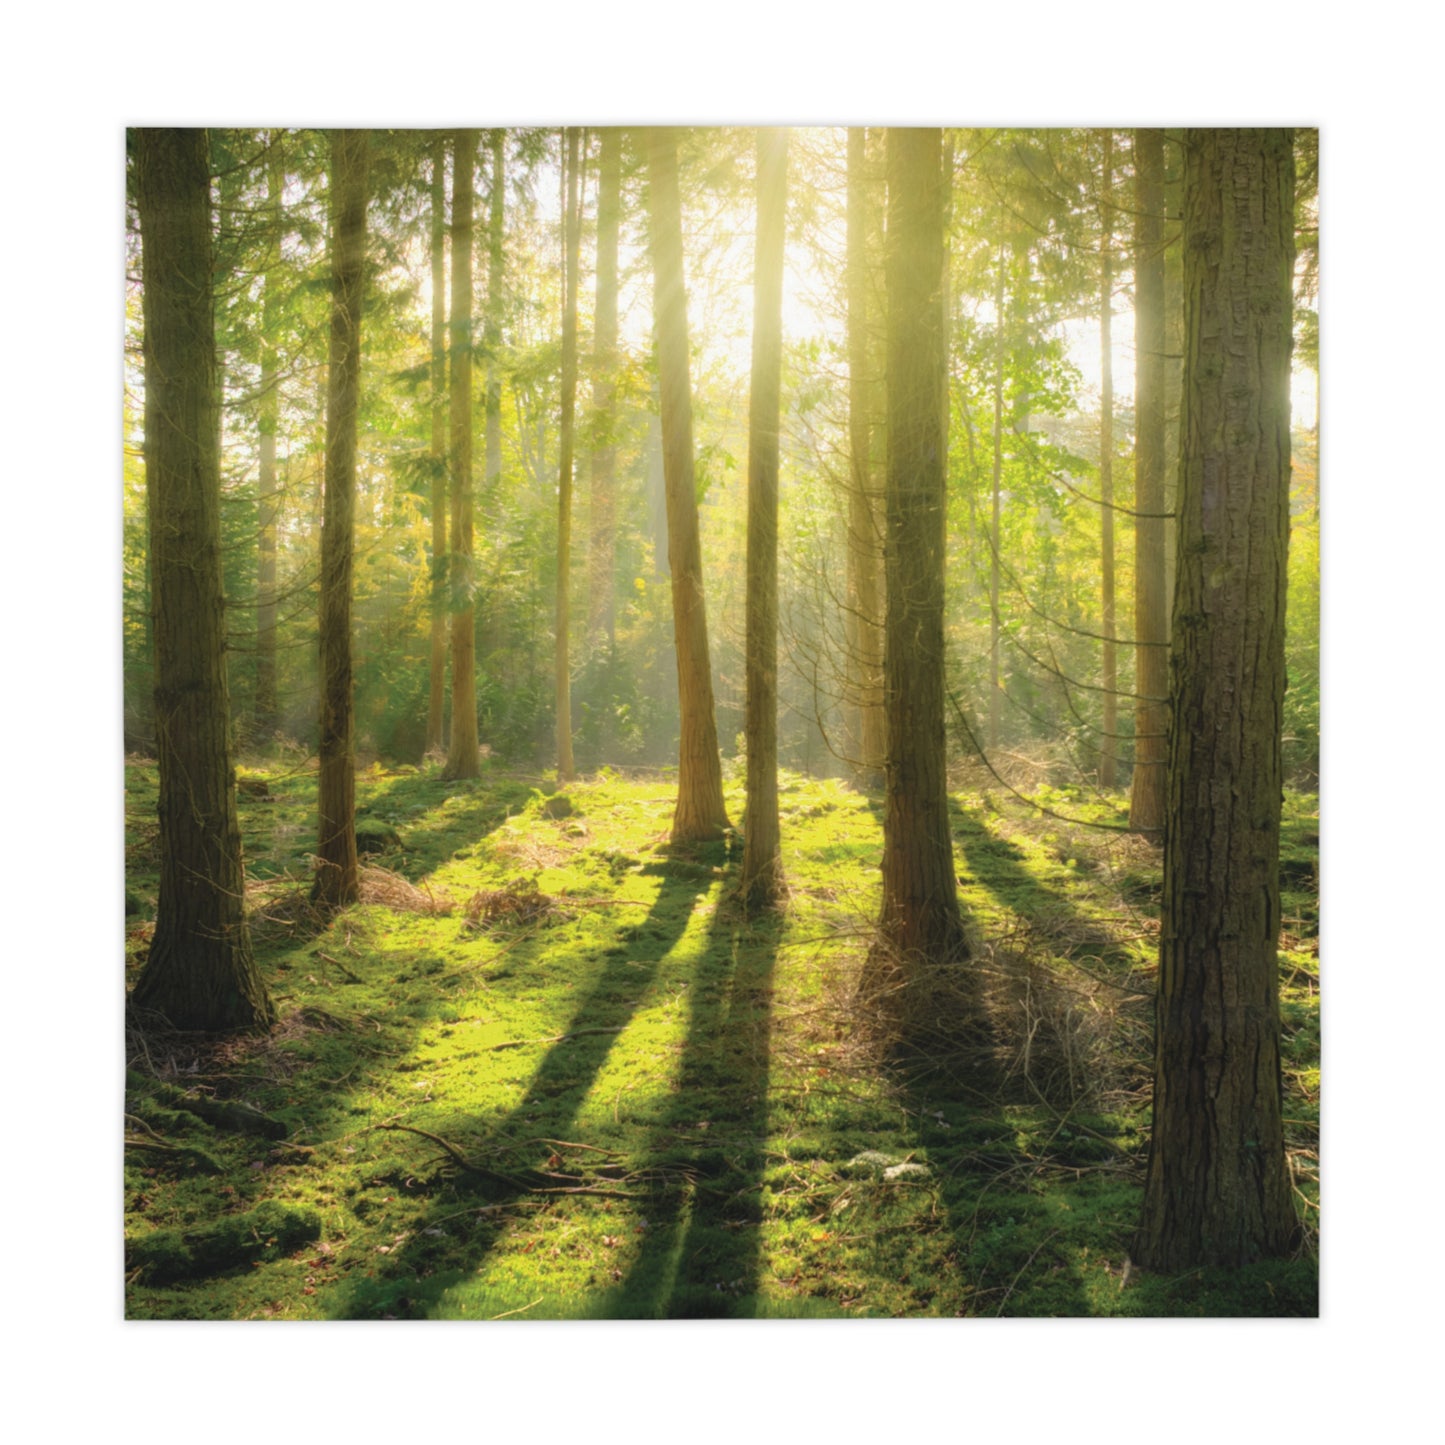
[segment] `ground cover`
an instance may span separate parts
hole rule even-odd
[[[271,1036],[208,1043],[135,1019],[128,1030],[125,1176],[127,1311],[132,1318],[550,1318],[1002,1315],[1315,1314],[1319,1051],[1315,800],[1292,796],[1285,817],[1282,979],[1289,1144],[1306,1234],[1295,1259],[1166,1279],[1131,1269],[1127,1257],[1142,1187],[1160,856],[1149,842],[1063,823],[963,774],[954,793],[956,857],[990,1024],[986,1060],[939,1028],[907,1048],[879,1034],[855,988],[878,904],[879,805],[842,782],[784,776],[780,801],[790,900],[781,913],[745,918],[731,899],[741,840],[686,850],[666,846],[673,782],[604,772],[566,788],[490,766],[478,782],[445,783],[431,770],[374,768],[357,779],[368,843],[362,903],[326,918],[305,901],[316,775],[262,761],[240,770],[239,798],[256,953],[282,1019]],[[127,969],[143,959],[155,890],[155,768],[137,759],[127,769]],[[1115,803],[1052,789],[1042,801],[1063,815],[1119,823]]]

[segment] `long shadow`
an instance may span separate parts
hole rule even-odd
[[[686,1184],[663,1195],[650,1213],[640,1252],[622,1285],[605,1299],[598,1313],[609,1318],[752,1316],[756,1313],[762,1264],[764,1148],[767,1136],[774,969],[784,923],[775,913],[747,921],[726,902],[718,910],[690,987],[690,1014],[676,1088],[654,1132],[648,1155],[653,1168],[682,1174]]]
[[[964,1109],[951,1110],[953,1128],[971,1130],[985,1144],[968,1148],[951,1164],[942,1138],[931,1140],[941,1164],[941,1198],[961,1269],[976,1289],[979,1313],[1079,1316],[1088,1313],[1087,1295],[1075,1255],[1075,1238],[1097,1241],[1098,1223],[1085,1222],[1100,1201],[1134,1200],[1134,1184],[1111,1172],[1097,1173],[1093,1166],[1118,1160],[1108,1144],[1069,1111],[1059,1117],[1047,1108],[1033,1118],[975,1101]],[[971,875],[998,903],[1030,925],[1066,932],[1071,949],[1084,949],[1103,958],[1120,957],[1118,946],[1104,927],[1081,911],[1068,892],[1036,876],[1024,851],[949,798],[951,826]],[[1037,1103],[1032,1094],[1023,1094],[1018,1103]]]
[[[560,1039],[549,1048],[530,1080],[523,1097],[501,1123],[490,1123],[486,1137],[476,1144],[470,1139],[478,1121],[461,1119],[435,1129],[463,1145],[471,1158],[482,1160],[506,1154],[505,1170],[512,1178],[546,1165],[550,1146],[531,1137],[540,1122],[560,1136],[574,1120],[592,1088],[616,1040],[643,1003],[664,959],[685,932],[697,897],[696,881],[665,875],[645,921],[632,933],[646,937],[646,959],[626,956],[642,949],[614,951],[577,1005]],[[405,1244],[388,1257],[372,1279],[355,1282],[341,1296],[333,1315],[340,1318],[370,1317],[383,1313],[398,1317],[424,1318],[457,1280],[455,1249],[446,1249],[446,1274],[430,1274],[432,1256],[438,1252],[427,1232],[435,1220],[455,1221],[461,1204],[481,1194],[494,1210],[520,1200],[526,1190],[462,1174],[441,1189],[424,1215],[416,1221]],[[467,1270],[473,1273],[497,1240],[495,1223],[477,1223],[467,1255]],[[518,1151],[530,1147],[535,1157],[523,1158]],[[542,1120],[531,1117],[545,1109]]]
[[[1066,925],[1075,943],[1104,958],[1118,955],[1117,944],[1099,924],[1082,913],[1067,892],[1039,878],[1027,865],[1026,854],[1017,845],[991,831],[978,817],[966,811],[950,796],[949,809],[952,832],[961,847],[970,873],[997,901],[1029,923]]]
[[[418,775],[390,778],[373,790],[359,779],[358,816],[371,816],[392,821],[402,837],[401,855],[387,854],[377,860],[415,884],[448,860],[457,849],[475,845],[500,826],[531,799],[533,784],[526,779],[485,777],[479,781],[447,783]],[[452,799],[466,799],[457,807],[448,809],[444,806]],[[415,816],[418,808],[427,809],[421,817]]]

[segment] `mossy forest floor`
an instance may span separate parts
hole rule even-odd
[[[1285,810],[1281,971],[1288,1143],[1304,1233],[1294,1259],[1160,1278],[1126,1263],[1142,1189],[1161,857],[1149,842],[1047,818],[962,775],[954,796],[957,859],[988,1019],[987,1048],[955,1038],[943,1016],[906,1052],[880,1033],[856,986],[878,904],[880,803],[837,781],[782,779],[783,847],[792,896],[783,912],[745,919],[731,900],[741,842],[683,850],[666,846],[675,783],[603,773],[566,788],[489,768],[478,782],[443,783],[433,770],[375,768],[358,777],[358,808],[370,837],[361,904],[322,918],[305,901],[315,805],[315,772],[269,763],[240,768],[240,803],[255,951],[281,1018],[271,1035],[212,1042],[134,1025],[128,1034],[125,1135],[126,1305],[129,1318],[217,1319],[1315,1315],[1319,1064],[1315,799],[1290,796]],[[127,765],[127,964],[131,983],[147,948],[156,881],[155,767]],[[1055,812],[1118,823],[1121,807],[1045,789]],[[744,812],[739,785],[728,791],[733,819]]]

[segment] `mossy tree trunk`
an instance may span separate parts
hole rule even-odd
[[[887,729],[887,764],[881,929],[885,950],[905,963],[957,961],[967,954],[956,885],[946,790],[944,644],[945,469],[947,418],[943,409],[946,350],[940,293],[944,253],[944,185],[941,130],[929,128],[893,128],[888,131],[887,332],[888,452],[884,692]]]
[[[1288,130],[1206,129],[1186,133],[1184,245],[1186,338],[1179,511],[1179,574],[1174,609],[1168,800],[1152,1137],[1136,1260],[1150,1268],[1175,1271],[1210,1265],[1233,1266],[1286,1252],[1297,1233],[1281,1120],[1277,946],[1280,923],[1278,864],[1282,778],[1281,746],[1290,449],[1289,402],[1294,234],[1292,133]]]
[[[352,607],[358,404],[360,394],[362,309],[364,292],[369,136],[364,130],[337,130],[330,136],[330,177],[332,298],[329,344],[324,506],[321,545],[320,625],[321,695],[319,756],[317,865],[311,897],[320,905],[333,907],[355,902],[359,894],[355,815]]]
[[[873,253],[878,186],[867,152],[867,133],[857,126],[848,131],[846,279],[850,477],[848,500],[848,614],[846,626],[849,696],[853,704],[852,742],[858,774],[865,787],[876,787],[883,781],[885,734],[882,683],[883,635],[882,508],[874,461],[877,433],[882,430],[875,307],[870,306],[869,277],[877,258]]]
[[[558,500],[557,560],[554,672],[558,782],[569,782],[575,777],[570,700],[570,590],[572,507],[578,360],[577,325],[578,269],[580,257],[580,217],[578,204],[579,128],[567,127],[564,132],[564,151],[562,169],[562,253],[563,295]]]
[[[679,787],[671,839],[681,842],[718,838],[729,825],[723,797],[706,621],[694,469],[689,351],[676,137],[672,128],[656,127],[646,133],[649,181],[650,241],[654,275],[654,312],[659,380],[665,493],[680,714]]]
[[[448,573],[451,598],[451,695],[449,752],[443,775],[448,779],[476,778],[480,770],[475,674],[475,572],[473,529],[472,426],[471,401],[472,361],[472,261],[474,182],[479,132],[473,128],[454,132],[450,322],[450,444],[451,536]]]
[[[275,338],[278,320],[279,265],[281,260],[283,169],[279,129],[269,135],[266,212],[269,231],[266,264],[263,277],[258,418],[259,471],[258,488],[257,636],[256,687],[253,705],[253,736],[260,741],[270,740],[277,728],[277,605],[276,601],[278,493],[276,463],[279,396]]]
[[[431,436],[430,440],[432,536],[429,694],[425,751],[441,750],[444,740],[448,594],[447,569],[447,423],[445,201],[445,137],[439,132],[431,142],[430,229],[431,295]]]
[[[1136,667],[1135,752],[1130,801],[1130,827],[1142,832],[1162,837],[1165,813],[1167,737],[1168,644],[1167,598],[1165,593],[1164,398],[1164,163],[1162,130],[1138,129],[1135,133],[1135,403],[1136,425],[1135,458],[1135,611]]]
[[[264,1028],[274,1021],[274,1011],[253,959],[244,913],[244,874],[232,768],[220,557],[220,497],[209,168],[205,130],[141,129],[134,133],[138,210],[142,239],[147,498],[155,621],[155,724],[159,775],[160,873],[154,939],[132,999],[136,1005],[157,1012],[178,1029],[213,1031]]]
[[[739,893],[748,906],[768,905],[781,895],[777,766],[778,495],[782,312],[787,181],[788,131],[767,128],[759,130],[753,327],[749,414],[745,735],[747,751],[745,844]]]

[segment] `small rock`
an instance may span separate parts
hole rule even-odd
[[[910,1161],[897,1164],[883,1170],[883,1179],[890,1181],[894,1181],[902,1179],[931,1179],[931,1171],[927,1165],[917,1161]]]
[[[841,1172],[854,1176],[876,1174],[897,1164],[896,1158],[875,1150],[864,1150],[842,1166]]]

